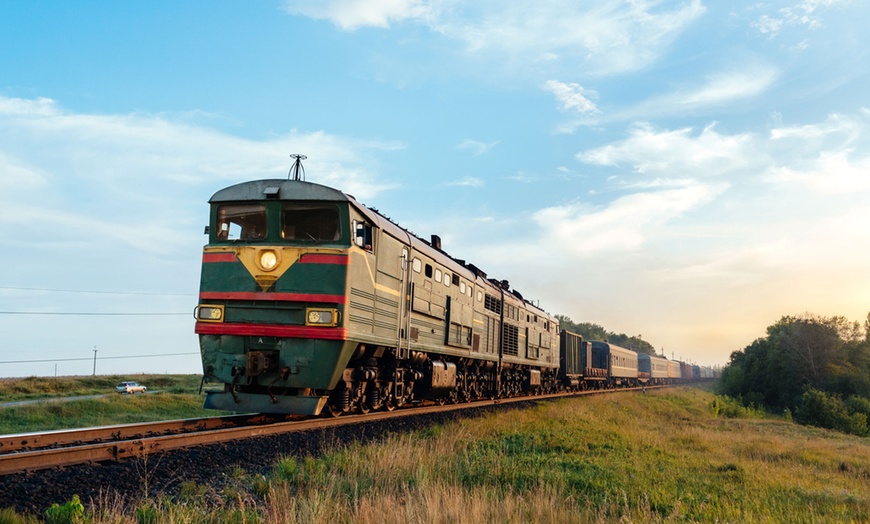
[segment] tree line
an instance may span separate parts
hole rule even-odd
[[[870,435],[868,420],[870,416],[870,313],[863,325],[840,316],[824,317],[807,313],[799,316],[785,316],[766,329],[766,336],[756,340],[741,350],[732,352],[728,365],[723,369],[719,387],[720,393],[739,400],[744,405],[780,411],[801,423],[838,430],[860,435]]]

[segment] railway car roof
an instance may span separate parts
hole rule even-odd
[[[638,355],[640,359],[644,360],[648,359],[651,360],[664,361],[668,361],[667,357],[663,357],[655,355],[651,355],[644,353],[638,352]]]
[[[602,341],[591,341],[593,348],[599,349],[604,348],[608,350],[612,353],[616,353],[629,354],[627,353],[638,354],[635,351]]]

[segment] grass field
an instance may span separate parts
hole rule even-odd
[[[145,385],[151,390],[158,390],[176,393],[193,393],[199,391],[201,375],[99,375],[80,377],[53,377],[0,378],[0,402],[74,396],[114,393],[115,387],[119,382],[130,380],[137,381]]]
[[[413,432],[391,435],[374,444],[337,445],[320,457],[286,457],[267,476],[229,469],[224,486],[185,485],[174,497],[160,495],[131,503],[107,498],[85,512],[92,522],[343,522],[352,523],[469,522],[865,522],[870,521],[870,440],[796,425],[786,420],[765,418],[757,412],[733,410],[712,394],[694,387],[561,400],[522,410],[510,410]]]
[[[34,377],[19,379],[0,379],[0,402],[64,398],[83,396],[102,395],[98,398],[52,402],[41,402],[11,407],[0,407],[0,435],[60,429],[209,416],[216,416],[223,412],[202,409],[204,396],[199,393],[200,375],[134,375],[130,376],[107,376],[54,378]],[[115,393],[115,385],[123,380],[136,380],[148,387],[150,393],[143,395],[120,395]]]

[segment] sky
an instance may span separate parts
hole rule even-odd
[[[643,338],[669,357],[720,366],[784,315],[836,315],[864,323],[870,308],[870,5],[861,0],[704,1],[700,0],[540,0],[523,4],[498,0],[209,0],[130,2],[0,2],[0,376],[201,372],[193,320],[209,197],[222,187],[253,179],[287,177],[294,153],[305,154],[305,180],[341,189],[425,239],[438,233],[445,251],[503,280],[549,312]]]

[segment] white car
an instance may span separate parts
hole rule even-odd
[[[137,382],[128,381],[119,383],[116,387],[116,392],[120,394],[124,394],[145,393],[147,389],[146,387],[137,383]]]

